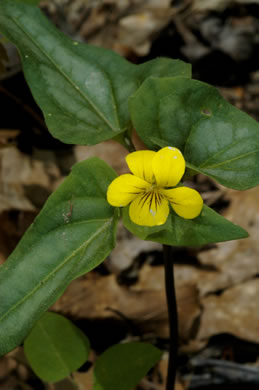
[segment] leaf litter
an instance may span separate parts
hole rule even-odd
[[[233,222],[239,224],[249,231],[250,237],[244,240],[227,242],[198,249],[177,248],[174,252],[174,256],[179,316],[180,355],[178,389],[206,388],[206,378],[219,381],[221,386],[237,377],[242,366],[247,379],[252,377],[249,368],[258,366],[259,336],[257,301],[259,285],[258,240],[257,236],[259,220],[258,188],[242,192],[231,191],[216,184],[199,176],[193,185],[202,190],[206,202]],[[226,67],[227,85],[219,89],[225,98],[258,119],[259,77],[255,69],[249,69],[249,77],[232,86],[227,83],[240,74],[240,69],[245,69],[244,74],[248,76],[247,68],[242,68],[257,46],[254,40],[258,30],[254,15],[247,16],[249,0],[230,2],[236,11],[242,6],[243,11],[232,16],[226,2],[183,1],[181,6],[168,2],[135,2],[126,1],[119,4],[114,1],[87,2],[83,0],[50,2],[45,0],[43,6],[64,30],[81,39],[113,49],[129,58],[135,59],[156,53],[157,42],[165,41],[168,49],[170,44],[166,35],[171,31],[172,36],[181,37],[179,52],[194,63],[194,75],[201,75],[206,60],[211,61],[216,52],[224,53],[224,58],[235,62],[230,79]],[[93,351],[90,361],[94,362],[97,354],[115,342],[135,340],[154,342],[165,351],[162,360],[142,382],[137,389],[164,389],[167,363],[168,329],[161,247],[157,244],[144,242],[133,237],[120,225],[118,235],[118,246],[105,262],[95,270],[73,282],[52,309],[67,315],[87,333],[92,341]],[[60,183],[74,162],[96,155],[111,164],[118,173],[126,173],[125,152],[121,146],[111,141],[92,147],[75,146],[72,153],[59,147],[39,148],[39,142],[29,153],[21,150],[20,145],[10,147],[8,139],[11,135],[11,145],[15,144],[17,137],[24,137],[24,130],[15,125],[11,126],[15,133],[10,134],[7,126],[3,123],[0,138],[6,146],[0,150],[0,197],[1,201],[0,259],[2,263],[14,247],[49,195]],[[8,387],[22,383],[22,388],[37,388],[39,384],[22,359],[22,348],[18,349],[0,360],[0,373],[1,385]],[[84,388],[91,385],[91,376],[87,367],[74,375],[74,381]],[[224,46],[226,34],[232,37],[230,52]],[[258,380],[259,374],[255,371],[250,387]],[[161,55],[167,54],[161,45]],[[137,147],[143,149],[144,145],[139,143]],[[217,27],[219,34],[213,35]],[[204,80],[210,82],[205,73]],[[129,33],[135,26],[134,34]],[[220,370],[225,370],[225,378]],[[68,388],[73,386],[66,381]],[[33,380],[34,386],[28,385]],[[249,50],[243,51],[245,45]]]

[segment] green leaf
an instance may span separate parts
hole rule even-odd
[[[125,102],[125,98],[135,89],[134,83],[126,78],[128,67],[127,61],[110,51],[103,49],[86,45],[73,41],[60,32],[47,20],[38,7],[32,6],[16,0],[3,0],[0,4],[0,19],[1,31],[19,48],[26,77],[35,98],[43,111],[46,122],[53,135],[66,143],[93,144],[113,137],[126,129],[128,118]]]
[[[131,233],[144,240],[160,242],[160,243],[175,246],[201,246],[209,243],[213,243],[245,238],[248,236],[247,232],[239,226],[232,223],[205,205],[204,206],[202,212],[196,219],[186,219],[179,217],[172,209],[166,223],[163,225],[152,227],[145,227],[137,225],[130,220],[128,211],[128,207],[123,209],[123,222],[125,226]]]
[[[152,76],[153,77],[173,77],[180,76],[184,77],[191,78],[192,74],[191,69],[191,64],[186,63],[180,60],[173,60],[168,58],[164,58],[160,57],[150,61],[148,61],[135,67],[135,68],[140,85],[148,78]]]
[[[180,77],[173,78],[148,78],[130,100],[130,105],[133,122],[138,133],[150,149],[157,149],[156,138],[164,145],[171,145],[179,148],[183,153],[188,164],[191,169],[209,176],[226,186],[236,189],[247,189],[259,184],[259,125],[256,121],[227,102],[221,97],[217,89],[202,82]]]
[[[37,5],[39,4],[41,0],[15,0],[19,3],[20,3],[32,5]]]
[[[104,49],[89,46],[72,40],[61,33],[48,21],[37,7],[33,7],[16,0],[4,0],[0,6],[1,14],[0,18],[1,30],[20,49],[24,71],[28,82],[32,90],[33,95],[43,111],[46,122],[53,135],[66,143],[93,144],[111,138],[125,130],[128,122],[128,111],[125,100],[136,88],[132,78],[125,77],[130,68],[126,60],[112,52]]]
[[[113,390],[117,389],[124,390],[132,390],[161,357],[162,354],[160,350],[150,344],[148,344],[137,342],[131,342],[133,343],[119,344],[114,346],[105,351],[97,360],[94,372],[95,381],[93,390]]]
[[[90,271],[103,261],[115,246],[115,235],[118,216],[118,211],[106,202],[106,191],[109,184],[116,176],[115,172],[102,161],[97,158],[93,158],[77,164],[73,167],[72,172],[59,188],[50,197],[39,215],[23,237],[15,250],[7,261],[0,268],[0,357],[21,343],[32,327],[35,322],[57,299],[72,280],[80,274]]]
[[[19,49],[26,78],[35,99],[43,111],[47,125],[53,135],[66,143],[93,144],[112,138],[131,128],[128,106],[128,98],[139,86],[146,77],[145,75],[168,76],[183,75],[188,76],[190,72],[190,66],[182,62],[165,59],[156,60],[144,65],[138,66],[131,64],[121,57],[113,52],[103,48],[86,45],[72,40],[56,29],[45,17],[39,9],[20,0],[0,0],[0,28],[3,34],[15,44]]]
[[[31,367],[38,377],[47,382],[55,382],[63,379],[79,368],[87,361],[90,348],[89,341],[85,334],[70,321],[64,317],[58,314],[47,312],[43,316],[35,325],[26,339],[24,343],[24,351],[27,359]]]

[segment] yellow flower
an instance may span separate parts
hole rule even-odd
[[[203,201],[200,195],[196,190],[185,187],[176,187],[183,176],[185,169],[185,161],[181,152],[176,148],[168,146],[156,152],[147,150],[134,152],[127,155],[126,160],[129,168],[133,174],[124,174],[118,177],[109,185],[107,193],[107,200],[112,206],[119,207],[123,207],[130,204],[129,211],[130,218],[134,223],[144,226],[150,226],[161,225],[165,223],[170,211],[169,202],[176,214],[186,219],[193,219],[199,215],[203,206]]]

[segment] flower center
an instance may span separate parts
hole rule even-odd
[[[160,190],[160,188],[155,184],[151,185],[148,189],[146,189],[141,198],[141,199],[143,203],[141,204],[147,203],[151,214],[154,215],[156,214],[157,209],[161,204],[161,202],[164,196]]]
[[[152,185],[150,182],[150,187],[146,189],[146,192],[159,191],[161,187],[159,187],[155,181],[153,183],[152,181]]]

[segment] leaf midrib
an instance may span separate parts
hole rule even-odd
[[[10,18],[17,27],[20,28],[27,37],[38,49],[40,51],[47,57],[49,61],[56,69],[68,82],[74,89],[77,93],[79,93],[84,100],[89,104],[96,113],[106,124],[112,131],[117,133],[120,128],[117,129],[113,127],[113,126],[110,121],[106,119],[106,118],[103,114],[93,102],[81,91],[80,87],[77,86],[59,67],[56,62],[52,59],[42,47],[37,44],[37,41],[34,40],[32,36],[29,35],[23,27],[17,20],[10,16]],[[118,117],[116,115],[116,119],[119,125]]]
[[[58,349],[53,341],[52,337],[50,337],[50,336],[43,325],[42,321],[40,321],[39,320],[38,325],[42,332],[45,336],[46,339],[49,340],[49,343],[51,347],[54,352],[54,353],[57,357],[57,359],[61,362],[62,366],[64,366],[66,371],[69,372],[70,372],[70,368],[66,363],[62,357]]]
[[[27,294],[6,312],[4,314],[1,318],[0,316],[0,322],[2,321],[14,311],[28,299],[38,291],[40,287],[48,281],[54,275],[74,257],[79,252],[90,244],[98,235],[104,231],[109,224],[111,224],[113,218],[110,218],[106,223],[102,225],[103,226],[94,233],[90,238],[75,250],[60,264],[53,270],[44,278]],[[77,262],[77,266],[79,264],[81,259]]]
[[[259,148],[258,148],[253,151],[246,153],[243,154],[228,160],[227,160],[217,163],[210,165],[204,166],[204,164],[200,165],[199,168],[202,169],[209,169],[218,168],[220,166],[228,164],[232,162],[246,157],[253,154],[257,153],[259,150]],[[213,157],[214,156],[210,157],[213,158]]]

